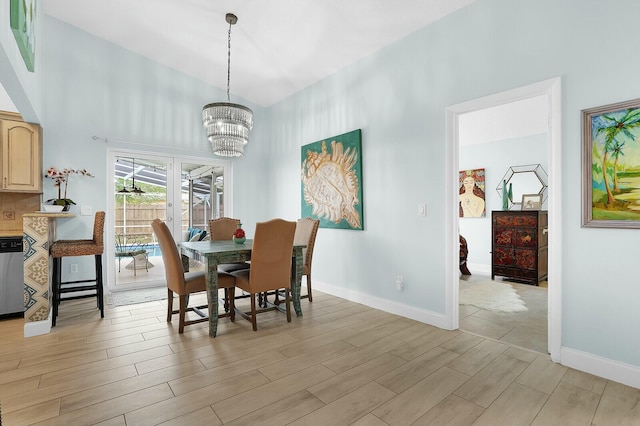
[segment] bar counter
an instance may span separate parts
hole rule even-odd
[[[24,317],[25,321],[24,336],[27,337],[49,333],[51,328],[50,308],[51,304],[51,281],[52,261],[49,255],[49,247],[56,238],[56,223],[58,219],[74,218],[75,214],[65,213],[33,212],[23,214],[23,242],[24,264],[24,288],[25,296]]]

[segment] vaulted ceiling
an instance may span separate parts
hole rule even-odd
[[[224,20],[227,12],[235,13],[239,20],[231,29],[231,102],[237,95],[260,106],[269,106],[353,63],[471,3],[476,0],[404,0],[397,2],[386,0],[102,0],[47,0],[42,2],[45,13],[124,48],[225,90],[227,85],[227,57],[229,24]]]

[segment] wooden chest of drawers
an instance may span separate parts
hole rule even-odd
[[[547,278],[548,262],[548,239],[547,234],[548,218],[547,211],[492,211],[492,279],[497,275],[535,285]]]

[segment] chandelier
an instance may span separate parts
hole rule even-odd
[[[207,104],[203,107],[202,116],[203,125],[205,129],[215,155],[226,157],[241,157],[244,153],[244,147],[248,142],[249,134],[253,124],[253,114],[252,110],[244,106],[238,104],[230,103],[230,67],[231,45],[231,26],[237,23],[237,18],[234,14],[226,13],[226,22],[229,23],[228,38],[228,62],[227,85],[227,102],[219,102]]]

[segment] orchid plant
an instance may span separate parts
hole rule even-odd
[[[45,177],[50,178],[54,180],[54,186],[58,188],[58,197],[56,200],[52,200],[54,205],[60,205],[77,204],[72,200],[67,197],[67,193],[68,183],[71,175],[76,174],[89,177],[95,177],[90,172],[85,169],[73,169],[65,168],[60,170],[55,167],[50,167],[46,172]],[[64,192],[62,191],[64,186]]]

